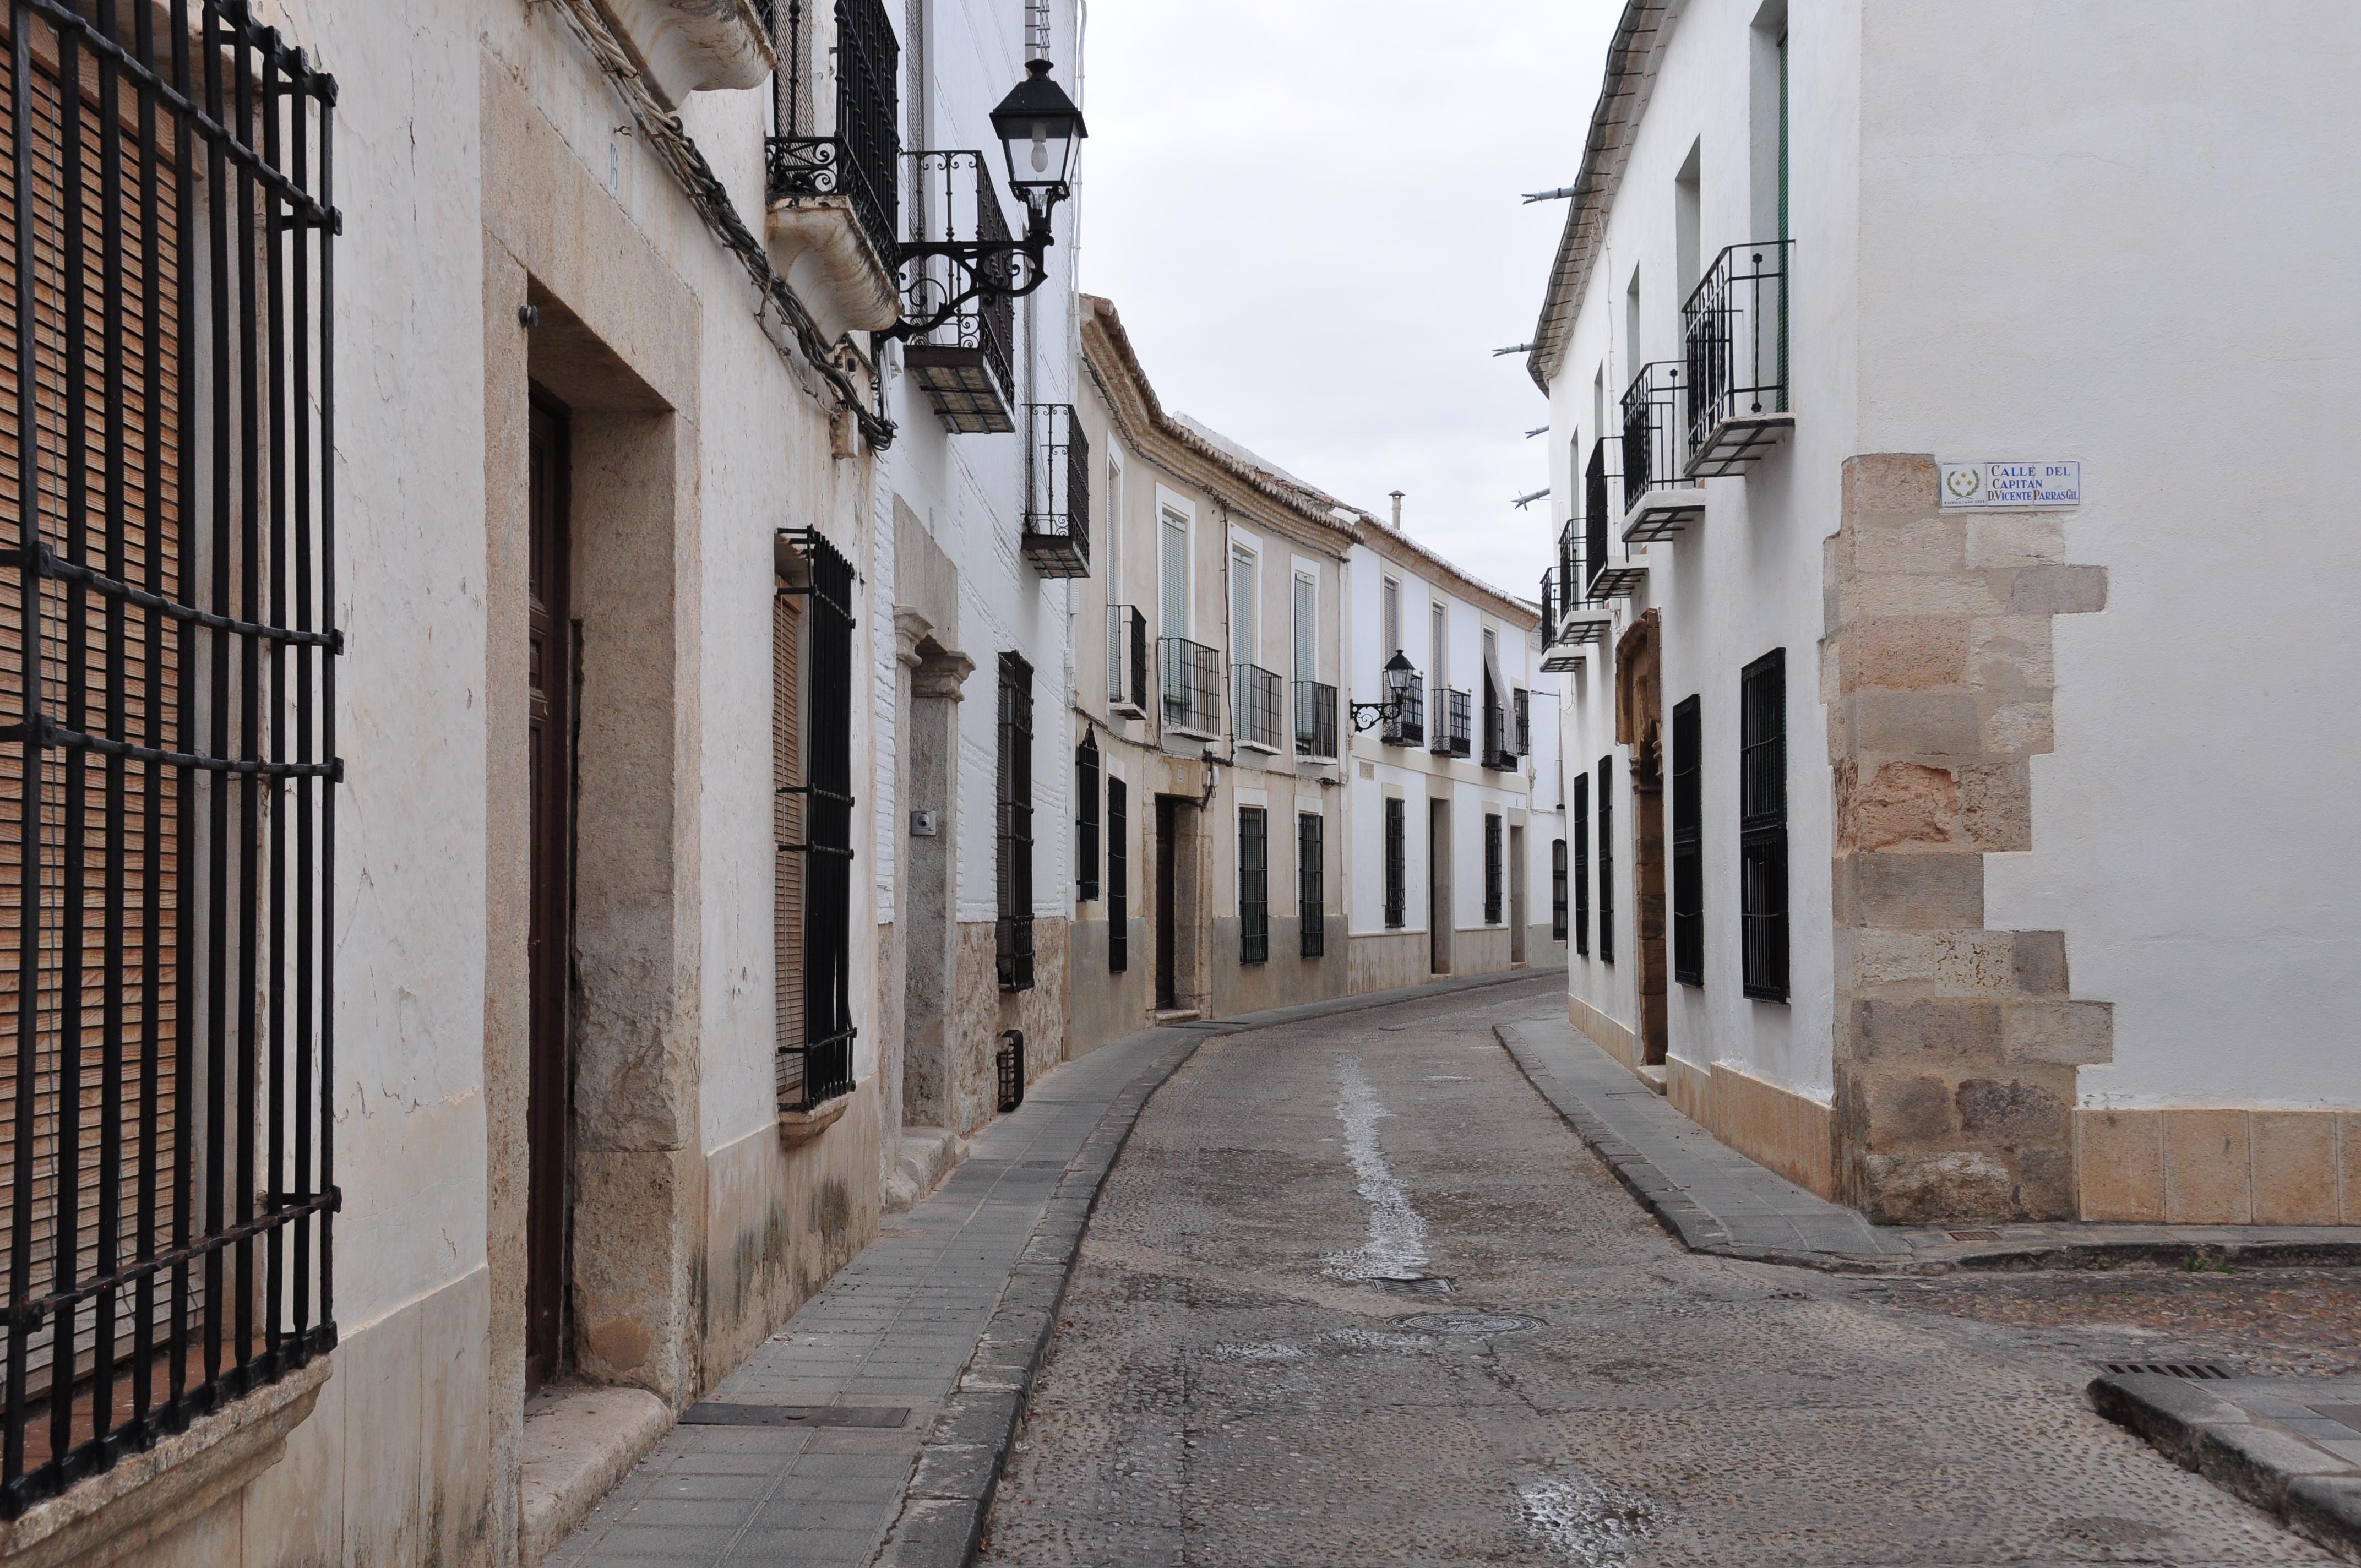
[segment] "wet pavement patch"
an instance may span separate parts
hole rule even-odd
[[[1540,1320],[1518,1314],[1466,1310],[1418,1313],[1398,1320],[1398,1326],[1412,1332],[1458,1337],[1481,1337],[1526,1332],[1543,1326]]]

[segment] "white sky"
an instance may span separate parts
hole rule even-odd
[[[1115,301],[1161,400],[1306,480],[1383,518],[1390,489],[1403,489],[1405,531],[1479,576],[1531,598],[1554,543],[1547,500],[1516,511],[1510,499],[1547,484],[1546,437],[1522,438],[1548,414],[1520,356],[1494,359],[1491,350],[1528,340],[1567,203],[1521,204],[1520,194],[1573,182],[1620,0],[1090,0],[1087,26],[1080,262],[1083,288]]]

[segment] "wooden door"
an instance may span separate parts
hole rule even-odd
[[[531,411],[529,647],[530,929],[530,1064],[528,1091],[527,1390],[556,1377],[564,1359],[568,1210],[571,1062],[570,1009],[576,775],[573,741],[574,641],[569,598],[568,429],[564,408],[536,396]]]
[[[1156,858],[1157,1008],[1169,1012],[1179,1006],[1177,985],[1177,846],[1180,804],[1175,798],[1159,796],[1156,803]]]

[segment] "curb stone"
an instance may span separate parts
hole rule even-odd
[[[2304,1399],[2347,1400],[2361,1397],[2352,1379],[2239,1379],[2197,1384],[2162,1373],[2105,1375],[2090,1383],[2085,1394],[2096,1412],[2132,1431],[2173,1462],[2271,1515],[2302,1536],[2348,1561],[2361,1563],[2361,1460],[2346,1459],[2271,1422],[2293,1420],[2312,1425]]]
[[[964,1568],[974,1557],[1016,1429],[1055,1325],[1079,1245],[1108,1174],[1148,1101],[1212,1034],[1232,1032],[1218,1025],[1176,1042],[1114,1101],[1061,1178],[966,1368],[922,1447],[900,1511],[874,1561],[881,1568]]]
[[[1955,1273],[2087,1270],[2132,1266],[2289,1267],[2361,1266],[2361,1227],[2187,1226],[2070,1223],[1977,1225],[1974,1229],[1997,1233],[1997,1240],[1961,1242],[1947,1228],[1871,1225],[1854,1212],[1795,1190],[1789,1202],[1850,1217],[1864,1246],[1850,1250],[1735,1240],[1725,1216],[1637,1147],[1579,1086],[1565,1081],[1516,1028],[1495,1025],[1494,1033],[1531,1084],[1675,1240],[1693,1252],[1842,1275],[1929,1277]],[[1715,1142],[1698,1163],[1745,1173],[1740,1180],[1778,1190],[1793,1186],[1737,1152]],[[1703,1131],[1651,1092],[1631,1097],[1649,1109],[1625,1115],[1673,1121],[1692,1139]],[[1619,1075],[1627,1070],[1569,1025],[1555,1024]],[[1604,1098],[1609,1105],[1628,1092],[1619,1090]]]

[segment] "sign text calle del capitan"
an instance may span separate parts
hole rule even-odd
[[[2073,507],[2081,505],[2081,463],[2076,460],[1938,462],[1938,497],[1944,509],[2014,509]]]

